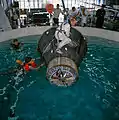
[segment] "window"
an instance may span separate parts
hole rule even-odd
[[[34,8],[34,6],[33,2],[34,1],[30,2],[30,8]]]
[[[30,4],[30,8],[42,8],[43,7],[44,9],[48,1],[48,3],[50,3],[54,5],[55,8],[57,3],[58,4],[62,5],[62,1],[60,0],[19,0],[19,7],[22,9],[28,8],[27,9],[29,8],[29,2]],[[65,8],[69,8],[70,10],[73,6],[77,7],[81,7],[79,6],[81,5],[85,6],[89,8],[89,7],[93,7],[93,5],[91,4],[96,3],[94,4],[99,4],[99,0],[64,0]],[[104,0],[100,0],[100,4],[103,4]]]

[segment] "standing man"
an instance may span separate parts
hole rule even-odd
[[[97,21],[96,22],[96,27],[98,28],[102,28],[104,21],[104,17],[106,13],[104,9],[105,5],[102,5],[101,9],[98,9],[96,12]]]
[[[74,7],[72,7],[71,11],[70,9],[68,15],[69,13],[68,18],[68,19],[70,22],[71,26],[75,26],[77,22],[76,19],[76,18],[79,14],[79,11]]]
[[[59,24],[59,16],[61,12],[63,14],[62,10],[59,8],[59,4],[56,5],[58,6],[54,9],[53,18],[54,24],[58,26]]]
[[[88,12],[84,6],[83,6],[78,10],[80,11],[81,19],[81,26],[84,27],[86,26],[87,22],[87,20]]]

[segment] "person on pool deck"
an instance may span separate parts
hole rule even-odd
[[[20,42],[19,43],[18,39],[14,39],[11,44],[12,48],[16,50],[19,49],[20,49],[20,47],[24,44]]]
[[[77,22],[76,19],[76,17],[80,14],[79,10],[78,10],[74,7],[73,6],[71,10],[69,10],[69,11],[68,15],[69,13],[67,20],[70,24],[71,26],[75,26]]]
[[[24,64],[21,60],[16,60],[16,64],[17,63],[22,66],[24,70],[28,72],[28,71],[33,70],[37,70],[45,64],[43,63],[38,66],[35,62],[35,59],[33,59],[30,57],[26,57],[25,60]]]
[[[96,18],[97,16],[96,24],[96,28],[102,28],[103,26],[104,21],[104,17],[106,13],[105,8],[104,10],[105,6],[103,3],[100,10],[99,8],[96,12]]]

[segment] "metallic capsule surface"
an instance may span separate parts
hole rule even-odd
[[[57,50],[59,42],[60,43],[65,40],[65,39],[63,40],[59,37],[59,41],[55,35],[57,30],[57,27],[52,27],[43,33],[38,43],[38,49],[40,53],[42,58],[44,61],[47,68],[46,74],[46,78],[50,81],[50,83],[54,84],[58,86],[71,86],[77,79],[78,81],[79,73],[78,75],[79,71],[78,68],[81,62],[85,56],[87,51],[87,42],[85,38],[79,31],[74,28],[71,27],[70,31],[70,35],[67,38],[65,38],[70,40],[70,42],[68,42],[61,47],[60,50],[62,52],[58,52]],[[63,31],[58,31],[61,32]]]

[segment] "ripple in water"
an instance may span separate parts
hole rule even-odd
[[[25,120],[118,120],[119,118],[119,72],[118,67],[119,69],[119,62],[118,64],[119,58],[118,56],[119,52],[119,43],[111,41],[104,40],[100,38],[93,37],[89,37],[88,46],[88,51],[86,57],[81,64],[79,70],[79,81],[72,86],[67,88],[58,87],[50,84],[45,78],[46,67],[45,67],[38,71],[33,71],[23,75],[20,72],[15,74],[8,74],[0,75],[1,82],[0,87],[0,99],[1,103],[0,104],[1,114],[0,116],[1,120],[4,119],[10,118],[10,116]],[[1,73],[5,72],[9,69],[13,69],[16,65],[15,61],[18,59],[24,60],[24,57],[28,55],[36,58],[36,57],[40,56],[36,53],[37,41],[40,36],[32,36],[28,37],[20,38],[21,41],[24,41],[24,50],[20,52],[17,52],[9,50],[9,42],[1,43],[0,48],[0,54],[1,60],[0,58]],[[9,114],[11,109],[12,114]],[[23,40],[26,39],[27,41]]]

